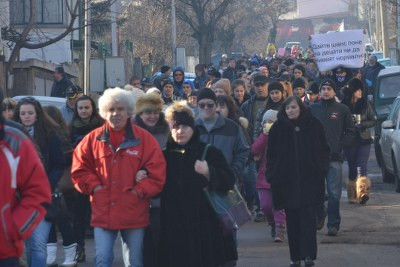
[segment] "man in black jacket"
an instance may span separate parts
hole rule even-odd
[[[320,91],[321,101],[311,105],[312,114],[323,124],[327,140],[331,151],[329,169],[326,179],[328,195],[328,235],[332,236],[336,236],[340,226],[340,201],[342,189],[342,162],[343,164],[342,152],[343,148],[349,146],[353,143],[355,136],[355,127],[351,115],[351,113],[347,106],[346,106],[335,101],[336,91],[336,86],[334,81],[330,79],[325,79],[320,86]],[[320,215],[318,229],[322,228],[324,223],[324,216]],[[325,208],[321,207],[321,211]]]
[[[223,78],[229,79],[231,83],[235,80],[237,79],[236,61],[235,59],[231,58],[229,61],[227,69],[223,71],[222,79]]]
[[[54,75],[55,82],[54,83],[51,92],[51,96],[54,97],[58,97],[65,98],[66,96],[66,89],[72,85],[72,83],[66,76],[63,67],[56,67]]]

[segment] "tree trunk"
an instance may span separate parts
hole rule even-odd
[[[205,32],[201,33],[198,40],[199,46],[199,63],[203,64],[207,64],[211,63],[212,43],[212,39],[209,33]]]
[[[277,33],[277,27],[276,25],[272,25],[274,26],[270,29],[269,38],[269,42],[275,44]]]

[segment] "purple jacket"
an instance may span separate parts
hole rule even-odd
[[[255,157],[259,157],[259,167],[257,179],[256,184],[256,188],[259,189],[270,189],[270,185],[267,181],[265,177],[266,167],[266,153],[268,142],[268,136],[261,132],[257,139],[256,139],[252,145],[251,150],[253,156]]]

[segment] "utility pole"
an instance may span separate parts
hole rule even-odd
[[[375,8],[376,22],[375,33],[376,45],[376,49],[380,51],[382,50],[381,41],[381,35],[379,32],[381,28],[380,23],[381,25],[380,10],[379,0],[375,0]]]
[[[398,57],[397,59],[398,65],[400,62],[400,0],[397,0],[397,14],[396,12],[397,18],[397,44],[396,49],[397,47],[397,53]]]
[[[389,49],[388,44],[389,46],[388,37],[388,30],[387,15],[383,13],[386,12],[387,12],[386,6],[383,0],[379,0],[380,4],[380,12],[381,24],[382,40],[382,44],[383,48],[382,51],[384,52],[384,56],[387,57],[389,56]]]
[[[173,66],[176,66],[177,64],[177,54],[176,29],[176,15],[175,0],[172,0],[171,7],[171,28],[172,26],[171,32],[172,46],[173,54],[172,52],[173,60]]]
[[[114,57],[118,56],[118,50],[117,33],[116,14],[116,1],[113,1],[110,8],[111,14],[111,27],[112,45],[112,56]]]
[[[84,0],[84,48],[84,93],[85,95],[89,95],[90,89],[90,63],[91,49],[90,26],[91,17],[90,10],[90,1],[92,0]]]

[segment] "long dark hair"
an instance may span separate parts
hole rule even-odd
[[[290,104],[290,103],[294,101],[299,105],[300,109],[300,113],[299,118],[306,112],[309,112],[309,108],[305,105],[299,97],[295,96],[291,96],[287,98],[286,98],[284,102],[282,104],[278,112],[278,119],[288,119],[288,117],[286,113],[286,106]]]
[[[81,101],[88,100],[91,102],[92,110],[92,114],[90,118],[90,122],[92,119],[92,118],[96,117],[101,120],[102,120],[101,116],[99,114],[95,103],[93,99],[90,97],[86,95],[82,95],[84,96],[79,97],[76,102],[74,109],[74,114],[72,120],[73,121],[77,119],[80,119],[78,112],[78,102]]]
[[[220,104],[227,106],[228,110],[228,118],[234,121],[240,125],[241,125],[240,121],[239,120],[239,115],[237,107],[234,102],[233,98],[231,96],[221,95],[217,97],[216,101],[217,105],[222,105]]]
[[[18,103],[15,109],[14,120],[22,124],[20,117],[20,109],[22,105],[31,105],[34,107],[36,114],[36,121],[34,124],[34,134],[33,138],[42,151],[47,147],[48,140],[56,134],[60,127],[43,109],[39,101],[38,101],[33,97],[25,97],[18,101]]]

